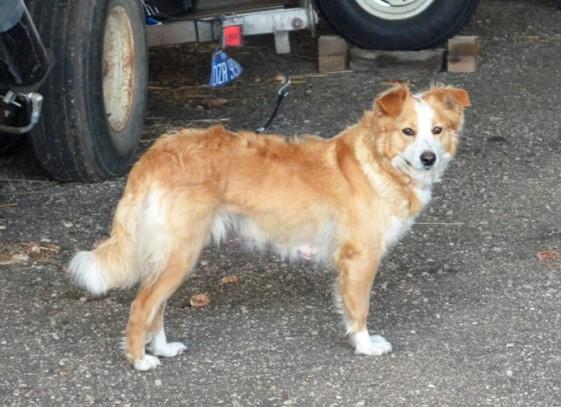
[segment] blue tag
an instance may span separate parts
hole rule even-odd
[[[243,69],[239,63],[230,57],[222,50],[218,50],[213,53],[211,68],[211,76],[209,86],[215,88],[225,86],[233,81],[243,73]]]
[[[151,16],[147,15],[145,18],[145,21],[146,25],[152,26],[157,25],[162,25],[162,23],[158,20]]]

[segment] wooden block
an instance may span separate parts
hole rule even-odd
[[[320,73],[325,73],[342,71],[347,70],[347,65],[348,59],[346,55],[341,56],[318,56],[318,67]]]
[[[332,35],[325,35],[319,37],[318,44],[318,56],[342,56],[347,54],[348,50],[348,45],[345,39],[338,36]]]
[[[455,56],[478,56],[480,52],[480,44],[478,36],[456,36],[448,40],[448,55]]]
[[[350,64],[352,69],[359,72],[378,71],[413,70],[424,70],[434,72],[439,72],[443,70],[445,50],[440,48],[417,51],[394,51],[366,50],[358,48],[351,48],[350,55],[351,60]]]
[[[476,71],[477,67],[477,57],[473,56],[448,56],[447,61],[447,68],[448,72],[459,73],[472,73]]]

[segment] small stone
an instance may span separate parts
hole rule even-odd
[[[69,228],[71,228],[73,225],[73,223],[69,221],[66,221],[66,220],[62,222],[64,227]]]
[[[162,385],[162,381],[160,379],[156,379],[154,383],[156,387],[157,386],[158,387]]]

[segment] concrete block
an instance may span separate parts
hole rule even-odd
[[[348,45],[345,39],[338,36],[332,35],[325,35],[319,37],[318,44],[318,56],[340,56],[348,54]]]
[[[377,71],[416,70],[422,70],[434,72],[438,72],[443,71],[445,50],[440,48],[416,51],[394,51],[366,50],[358,48],[352,48],[350,51],[350,65],[352,70],[360,72]]]
[[[346,54],[341,56],[318,56],[318,67],[319,73],[325,73],[343,71],[347,70],[348,58]]]
[[[477,57],[473,56],[451,56],[449,55],[447,59],[447,68],[448,72],[459,73],[471,73],[477,71]]]
[[[448,40],[448,54],[455,57],[460,56],[478,56],[480,52],[480,42],[478,36],[456,36]]]

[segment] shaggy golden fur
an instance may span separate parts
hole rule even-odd
[[[398,84],[380,95],[358,123],[329,140],[308,136],[290,140],[277,135],[261,135],[250,132],[232,132],[218,126],[203,130],[188,129],[162,136],[135,164],[115,213],[111,236],[92,252],[80,252],[72,260],[69,271],[74,281],[96,295],[111,289],[140,285],[138,295],[132,304],[126,334],[126,355],[137,369],[146,370],[159,365],[158,358],[145,353],[145,344],[152,341],[152,354],[172,357],[184,350],[182,343],[167,343],[163,327],[163,318],[166,301],[184,281],[210,237],[221,240],[229,229],[234,229],[258,247],[270,246],[287,258],[301,257],[332,264],[338,273],[338,291],[347,329],[357,353],[375,355],[389,352],[392,346],[380,336],[369,336],[366,326],[371,287],[383,254],[410,226],[429,198],[432,183],[438,181],[449,159],[455,154],[463,118],[463,109],[471,104],[465,90],[448,87],[435,87],[413,96],[406,85]],[[429,156],[417,157],[427,151],[434,153],[436,162],[427,166]]]

